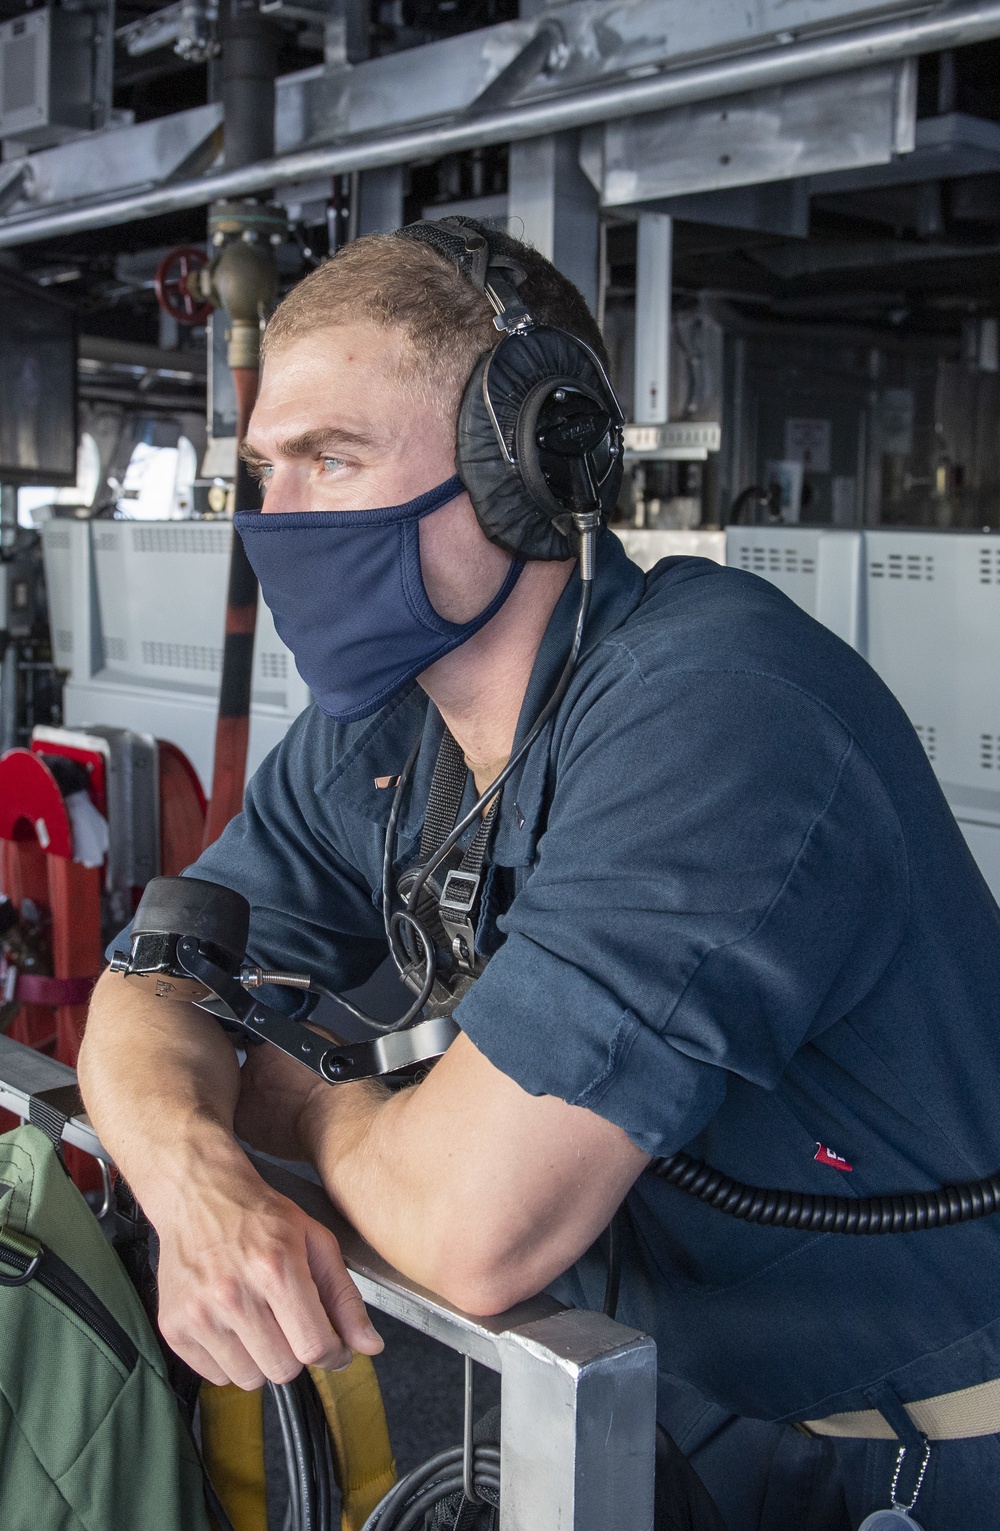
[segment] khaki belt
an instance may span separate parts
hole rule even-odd
[[[976,1385],[905,1404],[905,1408],[916,1427],[930,1441],[972,1438],[1000,1432],[1000,1378]],[[831,1415],[823,1419],[802,1421],[797,1427],[808,1435],[883,1440],[898,1439],[895,1432],[879,1411],[872,1409]]]

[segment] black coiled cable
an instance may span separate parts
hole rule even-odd
[[[441,1453],[400,1479],[370,1514],[361,1531],[414,1531],[433,1506],[464,1490],[463,1447],[457,1447]],[[487,1503],[494,1506],[499,1502],[500,1480],[500,1454],[498,1446],[477,1445],[473,1455],[473,1480],[477,1494]]]
[[[988,1216],[1000,1210],[1000,1172],[982,1179],[928,1191],[914,1191],[860,1198],[837,1197],[747,1185],[724,1174],[706,1163],[679,1151],[667,1158],[652,1161],[649,1170],[678,1189],[728,1215],[753,1224],[824,1233],[871,1235],[911,1232],[957,1224]]]
[[[293,1382],[286,1384],[268,1384],[274,1403],[284,1448],[289,1492],[289,1531],[333,1531],[333,1509],[337,1498],[329,1432],[321,1404],[308,1372],[304,1371]]]

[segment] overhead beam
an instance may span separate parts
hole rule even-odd
[[[514,142],[595,123],[835,73],[1000,37],[1000,0],[983,0],[976,4],[900,18],[680,68],[534,100],[476,119],[463,114],[448,122],[430,122],[380,137],[367,134],[355,141],[312,148],[186,181],[41,214],[11,215],[0,222],[0,249],[206,204],[217,198],[243,196],[312,178],[400,164],[497,143]]]

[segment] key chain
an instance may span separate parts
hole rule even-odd
[[[890,1492],[891,1508],[872,1512],[861,1524],[858,1531],[908,1531],[921,1531],[921,1527],[909,1513],[915,1504],[927,1470],[931,1448],[927,1442],[919,1474],[910,1503],[904,1506],[897,1502],[896,1493],[902,1466],[906,1452],[906,1446],[900,1446]]]

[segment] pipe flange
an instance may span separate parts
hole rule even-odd
[[[234,239],[242,239],[249,243],[259,242],[278,245],[287,238],[288,226],[286,209],[280,204],[262,202],[253,198],[219,200],[210,207],[208,222],[210,241],[218,248]]]

